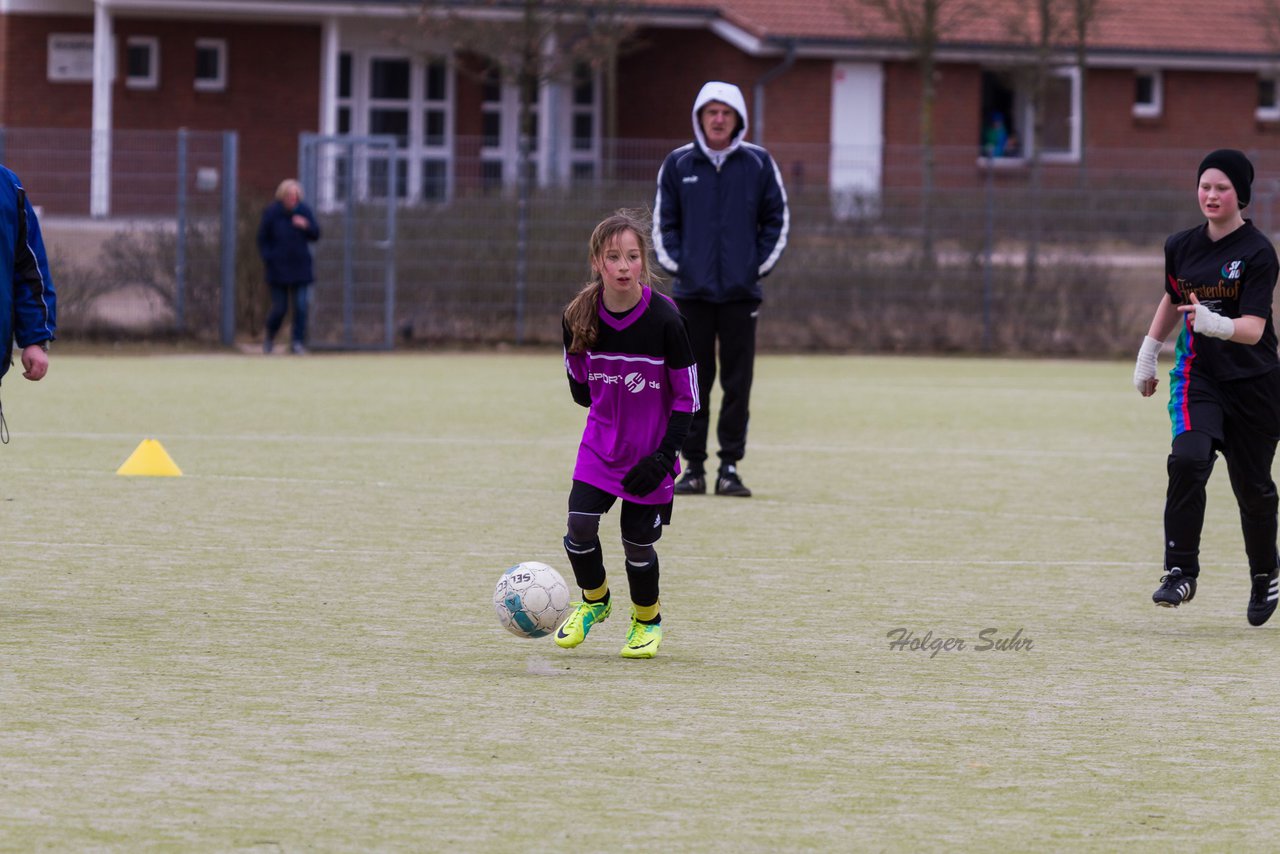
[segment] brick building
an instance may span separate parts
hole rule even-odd
[[[446,198],[475,182],[485,187],[513,181],[517,152],[517,84],[497,74],[463,73],[483,66],[473,55],[458,55],[419,23],[420,0],[2,0],[0,15],[0,127],[80,129],[100,140],[114,131],[233,130],[239,134],[241,186],[263,192],[297,170],[298,134],[391,134],[399,144],[389,180],[405,200]],[[536,95],[538,176],[545,183],[594,180],[611,150],[622,175],[648,176],[668,144],[689,139],[689,106],[702,81],[716,78],[738,83],[752,109],[753,136],[777,151],[792,180],[876,192],[921,141],[921,84],[914,46],[897,26],[862,0],[637,0],[598,0],[587,5],[625,16],[628,35],[616,64],[616,145],[605,145],[609,97],[602,68],[584,62],[568,79],[543,81]],[[1229,145],[1245,149],[1279,168],[1280,116],[1280,22],[1266,0],[1101,0],[1087,30],[1081,69],[1071,20],[1055,22],[1058,35],[1037,45],[1038,20],[1030,2],[994,0],[969,13],[969,0],[944,0],[935,74],[934,138],[954,180],[969,180],[976,162],[1016,169],[1034,156],[1045,164],[1078,162],[1085,151],[1140,164],[1158,160],[1161,152]],[[102,163],[121,169],[119,158],[94,160],[90,208],[101,215],[112,208]],[[473,8],[493,20],[516,19],[523,4],[476,1]],[[999,152],[982,146],[997,115],[1004,120]],[[1046,71],[1042,99],[1034,97],[1037,55]]]

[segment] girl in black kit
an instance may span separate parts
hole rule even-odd
[[[1158,606],[1175,607],[1194,598],[1199,570],[1199,546],[1206,505],[1206,485],[1219,450],[1224,454],[1232,488],[1237,500],[1252,583],[1246,617],[1251,625],[1262,626],[1274,612],[1280,592],[1277,568],[1277,490],[1270,471],[1280,435],[1280,375],[1271,305],[1280,265],[1270,240],[1240,213],[1250,200],[1254,168],[1243,152],[1224,148],[1207,154],[1198,170],[1198,199],[1206,224],[1172,235],[1165,244],[1166,271],[1165,294],[1156,310],[1138,356],[1134,376],[1135,387],[1146,398],[1156,390],[1156,360],[1163,341],[1176,326],[1181,327],[1172,371],[1169,407],[1173,435],[1164,518],[1165,547],[1164,574],[1152,598]]]

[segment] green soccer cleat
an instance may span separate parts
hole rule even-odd
[[[555,643],[562,648],[574,648],[582,643],[594,625],[603,621],[611,614],[611,599],[600,602],[591,602],[581,601],[574,604],[574,608],[568,617],[555,633]]]
[[[626,642],[620,653],[622,657],[630,659],[642,659],[653,658],[656,654],[663,636],[661,624],[649,624],[638,622],[633,610],[631,617],[631,623]]]

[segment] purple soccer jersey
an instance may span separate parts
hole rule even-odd
[[[696,368],[682,318],[671,300],[644,285],[640,302],[622,317],[615,317],[601,305],[599,335],[593,348],[581,353],[565,353],[565,366],[570,378],[589,387],[591,404],[572,477],[638,504],[664,504],[673,500],[674,476],[680,469],[676,459],[671,474],[658,489],[640,498],[623,491],[620,481],[637,462],[655,452],[664,437],[671,412],[696,412],[699,406]]]

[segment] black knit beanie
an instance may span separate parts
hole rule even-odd
[[[1233,149],[1218,149],[1208,154],[1200,164],[1197,174],[1197,182],[1207,169],[1216,168],[1223,172],[1231,182],[1237,194],[1239,208],[1247,207],[1251,199],[1251,186],[1254,176],[1254,166],[1243,152]]]

